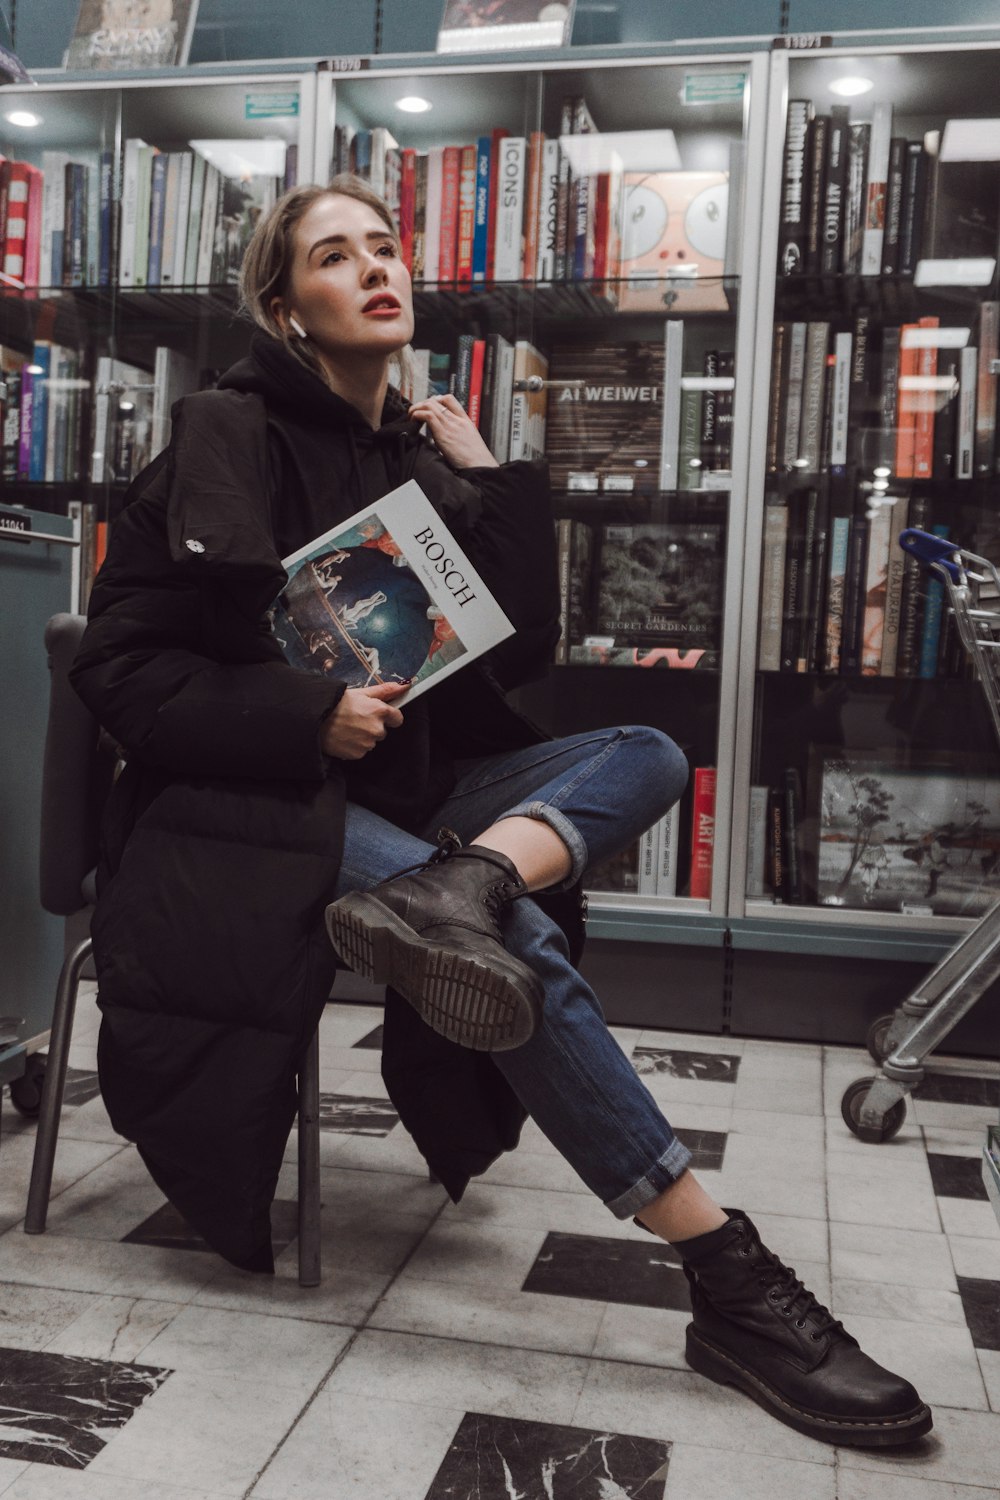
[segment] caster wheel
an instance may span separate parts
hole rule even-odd
[[[866,1043],[867,1049],[874,1062],[879,1065],[889,1056],[888,1033],[895,1019],[894,1013],[877,1018],[869,1027],[866,1037]]]
[[[24,1074],[10,1083],[10,1093],[11,1101],[20,1114],[28,1118],[37,1118],[40,1112],[42,1091],[46,1070],[46,1059],[40,1055],[32,1054],[27,1060]]]
[[[906,1113],[906,1099],[898,1100],[876,1126],[863,1125],[861,1121],[861,1107],[875,1079],[861,1078],[852,1083],[845,1091],[841,1103],[841,1114],[846,1125],[859,1139],[872,1143],[881,1143],[893,1138],[903,1125]]]

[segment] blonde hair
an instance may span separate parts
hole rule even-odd
[[[399,247],[399,232],[392,212],[385,200],[359,178],[347,172],[334,177],[328,185],[310,184],[298,186],[285,193],[259,221],[247,246],[239,275],[239,307],[262,331],[281,342],[290,354],[327,384],[327,375],[309,340],[295,335],[278,320],[271,305],[274,299],[287,297],[295,249],[295,230],[315,202],[327,196],[348,197],[367,205],[383,220]],[[398,374],[404,376],[411,360],[408,346],[394,358]]]

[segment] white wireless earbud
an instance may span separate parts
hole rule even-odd
[[[306,332],[299,322],[293,316],[289,316],[289,324],[296,335],[301,338],[307,338]]]

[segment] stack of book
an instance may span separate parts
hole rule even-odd
[[[84,418],[84,399],[90,384],[80,377],[80,354],[49,340],[36,340],[29,357],[11,349],[0,349],[3,378],[2,417],[3,444],[2,471],[4,480],[46,483],[77,482],[83,477],[82,445]]]

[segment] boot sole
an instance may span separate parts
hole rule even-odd
[[[541,1019],[543,989],[537,978],[499,947],[489,966],[460,950],[421,937],[376,898],[363,893],[353,893],[326,908],[327,933],[334,948],[350,969],[374,983],[387,985],[402,995],[434,1031],[463,1047],[479,1051],[504,1051],[519,1047],[532,1037]]]
[[[700,1335],[693,1325],[688,1326],[686,1340],[686,1359],[692,1369],[718,1383],[736,1386],[778,1419],[801,1433],[826,1442],[847,1446],[883,1448],[911,1444],[931,1430],[934,1420],[930,1408],[923,1404],[907,1414],[877,1422],[863,1422],[820,1417],[794,1405],[766,1382],[740,1363],[729,1353]]]

